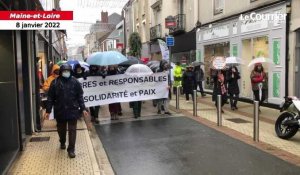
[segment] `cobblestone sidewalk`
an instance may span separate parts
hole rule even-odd
[[[30,138],[50,137],[49,141],[33,142],[28,142],[26,146],[24,151],[22,151],[14,164],[10,170],[8,174],[41,175],[66,175],[70,174],[75,175],[79,174],[82,175],[86,175],[113,174],[113,172],[107,159],[105,152],[104,151],[105,156],[99,162],[101,166],[99,168],[98,164],[93,147],[92,142],[90,138],[89,133],[83,120],[78,120],[78,125],[76,145],[76,158],[72,159],[69,158],[66,150],[61,150],[60,148],[58,135],[56,131],[55,123],[54,119],[50,121],[45,121],[44,132],[36,133]],[[104,168],[103,164],[107,164],[107,162],[109,166],[105,167],[108,173],[104,173]]]

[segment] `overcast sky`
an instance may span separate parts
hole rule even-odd
[[[96,22],[96,20],[100,20],[101,16],[101,11],[108,11],[109,15],[115,12],[116,13],[121,14],[121,10],[128,0],[61,0],[60,5],[62,10],[69,10],[73,11],[74,17],[73,27],[69,30],[67,30],[68,39],[67,42],[68,46],[83,45],[84,45],[85,40],[84,39],[85,34],[89,33],[88,29],[91,24]]]

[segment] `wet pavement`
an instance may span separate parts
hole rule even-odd
[[[166,175],[187,174],[192,175],[205,174],[288,174],[300,174],[300,168],[255,148],[212,129],[195,121],[185,117],[163,117],[159,119],[131,121],[98,125],[96,129],[99,136],[107,153],[115,173],[119,175],[159,175]]]

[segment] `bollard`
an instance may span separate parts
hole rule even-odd
[[[178,85],[176,88],[176,108],[178,111],[179,107],[179,98],[180,88]]]
[[[222,126],[222,117],[221,106],[222,98],[221,100],[221,95],[217,95],[217,124],[218,126]]]
[[[254,122],[253,129],[253,139],[254,141],[259,142],[259,101],[254,101],[254,120],[253,124]]]
[[[195,90],[193,90],[193,100],[194,98],[193,105],[193,116],[197,116],[197,91]]]

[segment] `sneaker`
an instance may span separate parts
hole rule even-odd
[[[69,159],[70,158],[75,158],[76,156],[77,155],[73,152],[68,152]]]
[[[166,115],[171,115],[171,113],[169,112],[165,112]]]
[[[61,144],[60,147],[60,149],[64,150],[65,148],[66,150],[66,145],[65,144]]]
[[[160,109],[157,113],[157,114],[161,114],[161,113]]]

